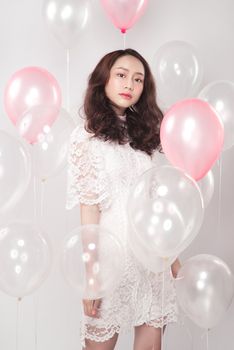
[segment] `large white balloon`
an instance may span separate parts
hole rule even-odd
[[[218,324],[227,311],[232,301],[234,293],[234,278],[228,266],[219,258],[213,255],[201,254],[202,255],[197,255],[187,260],[180,269],[176,279],[176,289],[178,302],[185,313],[192,321],[200,327],[206,329],[210,329]]]
[[[7,294],[20,298],[31,293],[39,287],[48,275],[51,263],[51,251],[48,240],[42,232],[37,227],[33,227],[30,223],[16,222],[0,227],[0,289]]]
[[[130,248],[135,256],[142,265],[147,269],[152,272],[157,273],[164,271],[170,267],[176,259],[176,256],[171,257],[167,259],[164,259],[156,254],[154,250],[155,249],[150,249],[149,247],[144,245],[138,238],[133,230],[129,229],[129,244]]]
[[[180,100],[188,98],[195,97],[199,90],[199,88],[203,78],[203,66],[196,49],[189,43],[181,41],[172,41],[166,43],[158,49],[153,59],[152,68],[156,81],[157,85],[158,102],[163,109],[167,109],[172,105]]]
[[[199,94],[199,98],[208,102],[216,111],[218,115],[222,121],[224,128],[224,141],[223,150],[227,150],[234,145],[234,82],[228,81],[215,81],[205,86]]]
[[[42,14],[49,29],[60,43],[66,48],[70,48],[76,43],[78,35],[86,28],[87,23],[89,16],[89,0],[45,0],[43,5]]]
[[[200,190],[198,186],[194,180],[186,175],[179,169],[169,166],[163,166],[159,167],[154,167],[148,170],[138,178],[130,193],[128,203],[128,212],[130,224],[137,238],[137,242],[141,242],[149,251],[153,250],[156,255],[164,258],[176,256],[190,244],[197,234],[200,228],[203,218],[204,211],[203,202]]]
[[[61,264],[64,276],[68,283],[75,288],[83,299],[92,299],[90,300],[101,298],[106,295],[117,286],[124,271],[124,253],[122,245],[118,239],[107,229],[99,225],[91,224],[87,225],[82,225],[73,230],[64,240]]]
[[[6,132],[2,130],[0,132],[0,214],[12,208],[21,199],[27,188],[29,184],[31,176],[31,160],[30,153],[26,145]]]

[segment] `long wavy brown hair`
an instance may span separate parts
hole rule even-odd
[[[86,120],[85,127],[86,131],[94,134],[93,136],[101,139],[105,141],[109,140],[120,144],[124,144],[128,141],[132,148],[146,152],[148,155],[152,155],[153,151],[157,149],[161,149],[160,140],[160,126],[163,116],[163,114],[156,102],[156,91],[154,79],[149,66],[145,59],[136,51],[132,49],[124,49],[111,52],[105,55],[99,62],[89,77],[88,85],[85,96],[83,108]],[[141,61],[144,67],[145,74],[143,91],[140,98],[136,104],[125,110],[126,122],[124,123],[117,116],[112,106],[111,102],[107,97],[105,93],[105,88],[110,76],[110,70],[117,59],[126,55],[130,55],[135,57]]]

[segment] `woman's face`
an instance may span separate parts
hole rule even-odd
[[[135,104],[139,99],[142,93],[144,84],[144,78],[145,72],[144,67],[141,61],[135,57],[130,55],[126,55],[121,57],[116,60],[112,67],[110,71],[110,76],[108,81],[105,87],[105,91],[106,95],[112,103],[115,111],[118,115],[123,115],[128,107]]]

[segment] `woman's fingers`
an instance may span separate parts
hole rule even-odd
[[[93,309],[92,311],[96,318],[97,316],[97,318],[100,317],[100,311],[99,313],[101,304],[101,299],[97,299],[95,300],[94,301],[93,305]]]
[[[88,317],[93,317],[98,318],[99,316],[99,310],[101,303],[101,299],[93,300],[88,300],[84,299],[83,302],[83,306],[85,315],[90,316]]]

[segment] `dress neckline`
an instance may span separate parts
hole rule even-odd
[[[117,117],[122,121],[126,121],[126,115],[118,115]]]

